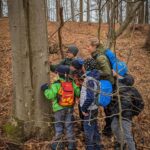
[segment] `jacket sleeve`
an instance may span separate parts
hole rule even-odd
[[[87,87],[86,92],[86,98],[83,105],[81,109],[83,112],[87,112],[89,110],[87,110],[90,105],[91,105],[94,100],[94,91],[91,89],[94,89],[94,84],[92,80],[89,80],[86,84]]]
[[[112,75],[112,72],[111,67],[109,61],[106,56],[101,54],[101,55],[98,56],[97,59],[98,64],[101,70],[102,71],[107,74],[110,75]]]
[[[80,96],[80,87],[75,84],[75,82],[73,82],[73,85],[75,97],[79,98]]]
[[[45,90],[44,93],[45,97],[49,100],[56,98],[58,91],[60,87],[59,83],[55,83],[53,84],[52,84],[50,88]]]
[[[56,68],[60,65],[64,65],[65,63],[65,59],[64,59],[61,61],[59,62],[61,63],[55,64],[50,65],[50,71],[55,72]]]
[[[133,106],[133,114],[135,115],[139,115],[139,114],[144,108],[144,103],[143,99],[141,95],[136,88],[132,87],[132,91],[131,89],[132,93],[132,97],[131,95]]]

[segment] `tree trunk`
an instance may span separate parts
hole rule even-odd
[[[80,22],[83,22],[83,0],[80,0]]]
[[[56,0],[56,21],[59,22],[60,22],[60,14],[59,16],[60,12],[60,0]]]
[[[146,0],[145,9],[145,23],[148,24],[149,22],[149,8],[148,3],[149,5],[148,0]]]
[[[76,21],[75,20],[74,7],[74,0],[71,0],[71,13],[72,21]]]
[[[119,9],[120,7],[119,11],[120,9],[119,18],[119,23],[122,24],[123,20],[122,10],[123,12],[122,5],[122,1],[121,0],[120,5]]]
[[[48,66],[47,62],[48,58],[48,48],[47,31],[46,8],[46,2],[39,0],[12,0],[8,1],[9,15],[9,20],[11,37],[13,58],[13,88],[14,94],[13,111],[13,115],[17,123],[17,120],[22,121],[22,127],[23,129],[20,135],[23,138],[28,137],[32,135],[42,138],[46,136],[49,132],[48,128],[48,124],[44,123],[44,121],[49,121],[44,119],[44,114],[48,114],[50,109],[48,103],[44,99],[42,92],[40,91],[40,87],[43,83],[48,82]],[[19,126],[18,130],[21,128]],[[20,136],[16,134],[15,136]]]
[[[3,5],[2,0],[0,0],[0,18],[3,17],[3,13],[2,8],[3,8],[2,3]]]
[[[109,16],[110,10],[110,1],[108,0],[107,3],[107,21],[108,25],[110,21],[110,14]]]
[[[87,0],[87,22],[90,22],[90,0]]]
[[[139,24],[143,24],[144,22],[144,2],[142,2],[142,3],[139,10],[138,17],[138,22]]]

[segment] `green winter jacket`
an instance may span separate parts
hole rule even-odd
[[[50,88],[45,90],[44,93],[45,97],[50,101],[52,101],[52,104],[53,112],[56,112],[65,108],[66,107],[63,107],[58,104],[57,95],[61,85],[60,81],[64,81],[64,79],[60,79],[62,78],[59,79],[50,86]],[[73,82],[72,82],[74,90],[75,96],[76,97],[80,97],[80,88]]]
[[[55,72],[55,70],[57,67],[57,66],[61,65],[65,65],[70,66],[74,58],[73,59],[67,58],[63,58],[65,59],[61,60],[59,64],[54,64],[50,65],[50,70],[53,72]]]
[[[111,65],[106,55],[104,54],[105,50],[103,47],[100,47],[95,50],[97,51],[95,51],[91,54],[94,59],[96,60],[97,64],[97,69],[102,71],[108,75],[108,79],[113,85],[114,83],[114,78],[112,72]]]

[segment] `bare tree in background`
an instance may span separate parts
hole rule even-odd
[[[143,1],[139,9],[138,16],[138,24],[143,24],[144,22],[144,1]]]
[[[71,13],[72,21],[75,21],[75,15],[74,6],[75,8],[74,4],[74,0],[71,0]]]
[[[83,0],[80,0],[80,22],[83,22]]]
[[[145,23],[148,24],[149,22],[149,4],[148,0],[146,0],[145,7]]]
[[[2,12],[3,5],[1,4],[3,4],[2,0],[0,0],[0,18],[3,17],[3,10]]]
[[[87,0],[87,22],[90,22],[90,0]]]
[[[56,0],[56,21],[59,22],[60,22],[60,6],[61,8],[60,0]]]
[[[110,21],[110,5],[111,1],[109,0],[107,2],[107,22],[109,25]]]

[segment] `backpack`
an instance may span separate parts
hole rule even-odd
[[[64,81],[66,82],[60,82],[61,86],[58,92],[58,104],[61,106],[66,107],[70,107],[74,105],[74,89],[72,83],[73,82],[68,82]]]
[[[123,76],[128,72],[128,68],[125,62],[119,60],[115,54],[109,49],[106,49],[104,54],[105,54],[109,61],[111,65],[111,68],[117,73],[122,76]]]
[[[100,94],[98,95],[98,99],[96,103],[98,103],[96,104],[104,107],[105,107],[109,105],[111,101],[112,97],[111,95],[113,91],[113,88],[111,82],[107,80],[100,80],[99,82],[99,86]]]

